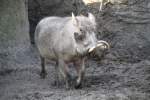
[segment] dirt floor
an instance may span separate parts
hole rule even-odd
[[[150,74],[150,61],[146,60],[141,61],[137,63],[129,63],[117,61],[112,61],[107,55],[104,59],[100,61],[96,60],[88,60],[86,64],[86,77],[84,83],[84,85],[82,89],[73,89],[67,90],[64,88],[64,84],[61,84],[59,88],[54,85],[54,63],[50,63],[45,67],[47,67],[48,75],[46,79],[41,79],[39,75],[40,73],[40,62],[38,56],[34,47],[25,45],[23,48],[16,48],[10,51],[17,53],[12,56],[12,61],[10,58],[8,61],[9,66],[5,66],[4,68],[0,73],[0,100],[150,100],[150,93],[149,95],[150,90],[149,86]]]
[[[52,61],[46,65],[46,67],[48,74],[46,79],[40,79],[40,62],[39,57],[35,48],[28,44],[22,44],[18,45],[14,48],[9,48],[9,54],[6,50],[6,53],[0,54],[0,100],[150,100],[150,56],[149,49],[150,51],[149,38],[149,25],[148,27],[150,21],[149,16],[150,8],[143,8],[138,10],[139,7],[135,7],[135,9],[131,6],[132,9],[127,8],[123,13],[121,12],[119,13],[120,10],[114,8],[116,12],[114,13],[111,9],[109,13],[104,13],[97,17],[99,21],[100,27],[104,27],[98,29],[102,31],[98,33],[106,33],[106,39],[104,34],[103,39],[112,44],[113,50],[105,56],[102,60],[90,58],[86,63],[86,67],[85,78],[83,86],[81,89],[71,89],[69,90],[65,89],[64,84],[62,84],[58,87],[54,85],[55,78],[55,65]],[[140,50],[135,46],[143,46]],[[113,59],[113,56],[117,57],[121,59]],[[149,0],[144,4],[148,4]],[[138,1],[145,1],[143,0],[135,0]],[[102,28],[107,28],[105,30]],[[131,61],[137,59],[136,61]],[[149,7],[150,2],[148,6]],[[125,15],[128,14],[128,16]]]

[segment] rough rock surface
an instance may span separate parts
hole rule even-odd
[[[15,54],[17,53],[18,49],[24,47],[21,45],[23,45],[27,44],[29,39],[28,38],[29,33],[28,35],[29,28],[28,19],[27,10],[25,6],[25,1],[23,0],[1,0],[0,7],[0,70],[1,70],[5,69],[9,62],[9,60],[15,59]],[[9,67],[12,67],[10,63]]]
[[[108,4],[104,7],[102,12],[99,12],[99,3],[93,4],[87,6],[83,5],[75,0],[75,2],[82,5],[78,5],[76,13],[81,13],[86,14],[87,11],[94,13],[97,19],[98,27],[98,38],[101,39],[107,40],[111,45],[110,53],[106,55],[103,59],[89,59],[86,64],[86,75],[83,88],[78,90],[74,89],[68,90],[65,89],[63,84],[60,84],[60,87],[55,87],[54,82],[55,78],[54,77],[55,68],[53,63],[48,63],[46,66],[48,74],[47,79],[40,79],[39,72],[40,74],[40,61],[37,53],[34,47],[30,46],[26,43],[27,41],[26,33],[27,31],[23,31],[24,27],[26,29],[28,28],[20,25],[27,25],[24,16],[25,12],[19,12],[25,8],[21,0],[2,0],[0,4],[0,14],[4,16],[5,14],[5,17],[0,16],[0,35],[6,35],[4,33],[17,33],[13,34],[14,38],[4,37],[0,37],[0,76],[0,100],[150,100],[150,52],[149,54],[150,47],[150,24],[149,20],[150,2],[149,0],[129,0],[128,5],[121,5],[123,4],[116,5]],[[67,13],[63,12],[63,6],[60,8],[52,13],[51,14],[51,10],[46,11],[29,13],[31,19],[33,15],[33,21],[37,22],[41,18],[45,16],[52,15],[59,15],[65,16],[70,14],[72,10],[67,7]],[[54,7],[47,8],[51,0],[33,0],[28,1],[36,2],[38,1],[41,6],[46,5],[45,8],[40,8],[41,9],[55,9],[58,7]],[[20,17],[15,18],[16,10],[18,12]],[[60,0],[53,0],[55,4],[59,4]],[[39,8],[37,5],[32,2],[31,6]],[[7,44],[10,39],[10,44],[13,44],[12,48]],[[19,6],[20,4],[23,5],[23,8]],[[8,14],[12,13],[11,18]],[[24,20],[19,20],[19,18],[23,18]],[[15,39],[17,35],[19,38]],[[62,0],[63,2],[68,0]],[[12,18],[16,20],[15,21],[11,19]],[[30,25],[32,22],[30,19]],[[15,40],[15,43],[11,42]],[[6,45],[2,44],[6,42]],[[20,9],[15,9],[17,7]],[[17,25],[18,19],[19,21]]]

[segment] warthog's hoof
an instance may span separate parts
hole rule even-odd
[[[67,81],[65,82],[67,82],[66,86],[68,89],[73,88],[72,85],[73,87],[73,82],[74,78],[71,74],[67,74]]]
[[[79,81],[80,80],[76,80],[75,89],[77,89],[82,88],[82,84],[81,80]]]
[[[82,88],[82,84],[80,83],[76,83],[75,85],[75,89],[79,89]]]
[[[47,75],[47,72],[41,72],[40,75],[42,79],[45,79]]]

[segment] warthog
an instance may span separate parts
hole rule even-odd
[[[90,52],[91,52],[97,47],[106,48],[106,50],[109,46],[107,42],[103,41],[97,41],[95,34],[96,29],[96,25],[95,18],[90,12],[88,15],[88,17],[84,16],[76,16],[76,18],[72,12],[72,17],[55,17],[55,16],[42,19],[38,24],[35,31],[35,41],[40,55],[41,61],[41,69],[42,67],[41,73],[41,77],[45,77],[46,76],[45,63],[45,59],[48,59],[56,61],[56,72],[61,73],[61,77],[62,75],[65,81],[66,87],[67,89],[69,85],[69,81],[71,77],[69,71],[68,64],[71,63],[75,66],[77,73],[76,85],[75,86],[76,88],[80,86],[81,86],[81,82],[83,78],[85,70],[85,61],[86,55]],[[57,78],[59,77],[57,74]]]

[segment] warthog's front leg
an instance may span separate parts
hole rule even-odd
[[[58,68],[60,73],[63,77],[65,81],[66,88],[68,89],[69,87],[69,83],[72,77],[71,76],[69,73],[69,69],[68,66],[63,59],[59,59],[58,62]]]
[[[75,88],[80,88],[81,87],[84,76],[85,72],[85,58],[82,58],[77,61],[75,62],[74,63],[78,76],[76,82]]]
[[[41,78],[45,78],[47,74],[45,67],[45,58],[41,56],[40,55],[41,63],[41,73],[40,74]]]

